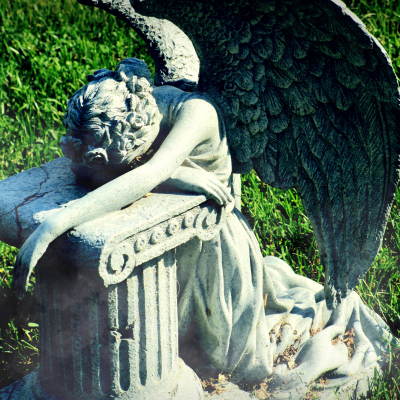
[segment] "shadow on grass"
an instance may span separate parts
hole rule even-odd
[[[34,290],[27,294],[22,300],[18,300],[15,295],[14,290],[8,287],[0,287],[1,308],[0,313],[0,347],[2,347],[0,365],[0,388],[3,388],[31,372],[37,367],[39,360],[38,353],[28,346],[38,347],[38,329],[31,326],[38,323],[37,301]]]

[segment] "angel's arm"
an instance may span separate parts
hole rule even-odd
[[[83,223],[120,209],[139,199],[153,188],[171,177],[184,160],[198,144],[213,137],[218,131],[218,119],[216,111],[212,105],[203,100],[197,99],[191,99],[182,105],[172,129],[155,155],[145,164],[119,177],[88,194],[52,216],[42,223],[23,245],[18,255],[14,270],[14,285],[17,296],[21,296],[27,287],[30,275],[34,267],[49,245],[53,240],[68,230]]]

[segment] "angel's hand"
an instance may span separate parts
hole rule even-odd
[[[174,173],[172,177],[165,182],[182,190],[206,195],[207,197],[215,200],[219,204],[225,206],[234,202],[233,196],[230,193],[229,189],[222,184],[213,174],[203,170],[184,167],[179,167]]]
[[[53,239],[48,226],[44,222],[39,228],[34,231],[23,245],[18,253],[13,274],[13,284],[16,295],[20,300],[28,289],[29,278],[34,268],[41,257],[45,252]]]

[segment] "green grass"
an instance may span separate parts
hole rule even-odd
[[[49,161],[61,155],[58,144],[63,133],[62,120],[67,99],[86,82],[86,75],[101,67],[113,68],[119,60],[129,56],[141,58],[153,65],[142,41],[128,28],[114,17],[96,9],[79,5],[73,0],[34,0],[27,2],[20,0],[1,0],[0,8],[0,179]],[[243,177],[243,211],[252,223],[264,255],[274,255],[287,261],[296,272],[323,283],[324,274],[311,226],[298,195],[294,190],[285,192],[273,189],[261,183],[257,176],[253,173]],[[12,288],[12,270],[17,250],[0,242],[0,294],[2,309],[0,321],[0,389],[36,368],[38,360],[38,329],[34,324],[38,322],[35,309],[34,276],[30,293],[23,301],[16,301]],[[364,302],[378,313],[389,325],[396,336],[400,337],[400,271],[400,190],[398,190],[385,235],[383,245],[376,260],[357,289]],[[400,77],[400,0],[348,0],[347,4],[364,22],[370,32],[378,38],[390,55],[396,72]],[[400,399],[399,357],[397,352],[382,379],[376,379],[376,387],[369,399]]]

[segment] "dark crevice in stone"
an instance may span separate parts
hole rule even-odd
[[[14,212],[15,212],[15,208],[5,213],[1,214],[0,213],[0,218],[1,218]]]
[[[146,314],[145,293],[143,269],[138,270],[139,292],[139,306],[138,304],[140,319],[139,325],[140,323],[139,341],[140,347],[139,374],[141,383],[144,387],[146,385],[147,377],[147,372],[148,362],[146,346],[147,346],[146,335],[146,320],[145,316]]]
[[[161,380],[163,371],[162,369],[164,360],[163,361],[162,352],[162,332],[163,328],[162,323],[162,314],[160,298],[160,291],[161,293],[160,284],[160,268],[164,268],[159,264],[161,263],[158,263],[156,277],[156,299],[157,307],[156,305],[157,310],[158,336],[158,376]]]
[[[117,332],[120,333],[121,337],[121,339],[129,339],[134,340],[133,337],[133,330],[129,327],[125,328],[127,329],[117,329]]]
[[[97,293],[97,323],[99,346],[100,346],[99,351],[100,358],[99,362],[100,368],[100,381],[101,389],[102,393],[107,393],[111,390],[110,369],[110,365],[109,360],[110,360],[109,337],[108,324],[109,322],[107,292],[106,290],[102,290],[101,292]]]

